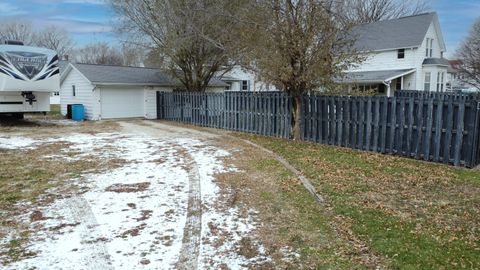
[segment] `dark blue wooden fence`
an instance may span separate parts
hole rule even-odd
[[[396,97],[356,97],[312,96],[304,95],[303,99],[302,128],[302,139],[304,140],[368,151],[398,155],[459,166],[472,167],[480,163],[479,130],[480,104],[476,99],[451,97],[452,98],[439,98],[422,96]],[[158,118],[197,125],[285,138],[289,138],[291,133],[291,98],[280,92],[255,93],[247,92],[203,93],[172,92],[157,92]]]

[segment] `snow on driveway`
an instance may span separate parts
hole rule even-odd
[[[254,209],[247,215],[241,215],[237,208],[217,207],[220,202],[220,192],[214,174],[236,170],[224,163],[223,158],[229,155],[228,151],[214,147],[201,140],[186,138],[170,138],[166,139],[145,135],[114,133],[91,134],[71,134],[61,137],[40,140],[20,137],[0,137],[0,148],[14,149],[33,148],[43,144],[65,142],[69,146],[57,154],[43,157],[61,162],[82,158],[105,159],[121,159],[125,161],[117,168],[100,172],[85,174],[71,181],[89,190],[81,194],[66,194],[51,205],[31,210],[42,212],[41,219],[30,222],[31,211],[20,218],[35,232],[30,238],[30,243],[27,249],[37,255],[3,267],[2,269],[186,269],[193,265],[199,269],[216,269],[227,266],[231,269],[243,269],[254,263],[269,261],[259,244],[259,255],[248,259],[238,254],[238,242],[255,229]],[[0,245],[16,237],[12,234],[9,239],[0,239]],[[199,231],[190,230],[191,225]],[[201,205],[195,207],[195,200]],[[218,235],[218,230],[226,233]]]

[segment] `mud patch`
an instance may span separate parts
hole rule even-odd
[[[43,220],[49,219],[49,218],[44,216],[42,212],[38,210],[34,210],[30,216],[30,220],[31,222]]]
[[[143,223],[142,224],[134,228],[128,230],[120,234],[122,235],[118,236],[122,238],[128,238],[126,237],[131,236],[133,237],[138,236],[143,229],[145,229],[146,225],[147,224]]]
[[[138,218],[136,218],[136,221],[143,221],[149,219],[152,215],[153,211],[151,210],[141,210],[141,216]]]
[[[149,187],[150,186],[150,182],[140,182],[142,183],[126,184],[114,184],[106,188],[105,191],[109,192],[122,193],[133,193],[146,191]]]

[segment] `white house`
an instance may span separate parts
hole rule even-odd
[[[76,64],[70,63],[62,73],[60,81],[61,85],[60,95],[61,113],[67,115],[67,105],[72,104],[80,104],[84,105],[85,111],[85,118],[89,120],[95,120],[121,118],[134,118],[141,117],[149,119],[155,119],[157,115],[156,112],[156,91],[173,91],[173,89],[179,87],[179,83],[159,69],[134,67],[82,64]],[[214,78],[210,84],[208,91],[223,91],[226,84]]]
[[[262,91],[274,91],[279,90],[274,86],[264,82],[259,79],[254,72],[247,70],[238,65],[231,70],[222,76],[221,80],[227,84],[225,91],[253,91],[257,92]]]
[[[461,60],[450,60],[449,63],[450,65],[447,72],[447,77],[446,81],[447,85],[447,90],[454,92],[476,92],[480,91],[479,89],[474,86],[474,84],[468,83],[468,80],[465,80],[465,76],[460,73],[460,69],[462,64]]]
[[[355,27],[352,32],[356,40],[355,47],[360,51],[366,54],[367,58],[364,62],[350,69],[345,75],[341,82],[363,88],[376,88],[379,92],[392,96],[394,90],[416,90],[441,92],[446,91],[446,79],[448,62],[443,56],[446,49],[437,14],[434,12],[360,25]]]

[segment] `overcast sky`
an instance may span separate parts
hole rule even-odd
[[[82,46],[89,43],[100,41],[105,41],[114,45],[118,44],[118,40],[113,30],[113,14],[111,10],[104,0],[0,0],[0,22],[13,19],[28,20],[32,22],[34,26],[38,28],[53,24],[64,28],[71,34],[75,41],[77,46]],[[431,9],[438,12],[442,29],[447,47],[447,57],[452,57],[456,49],[468,33],[471,26],[476,18],[480,17],[480,0],[431,0]]]

